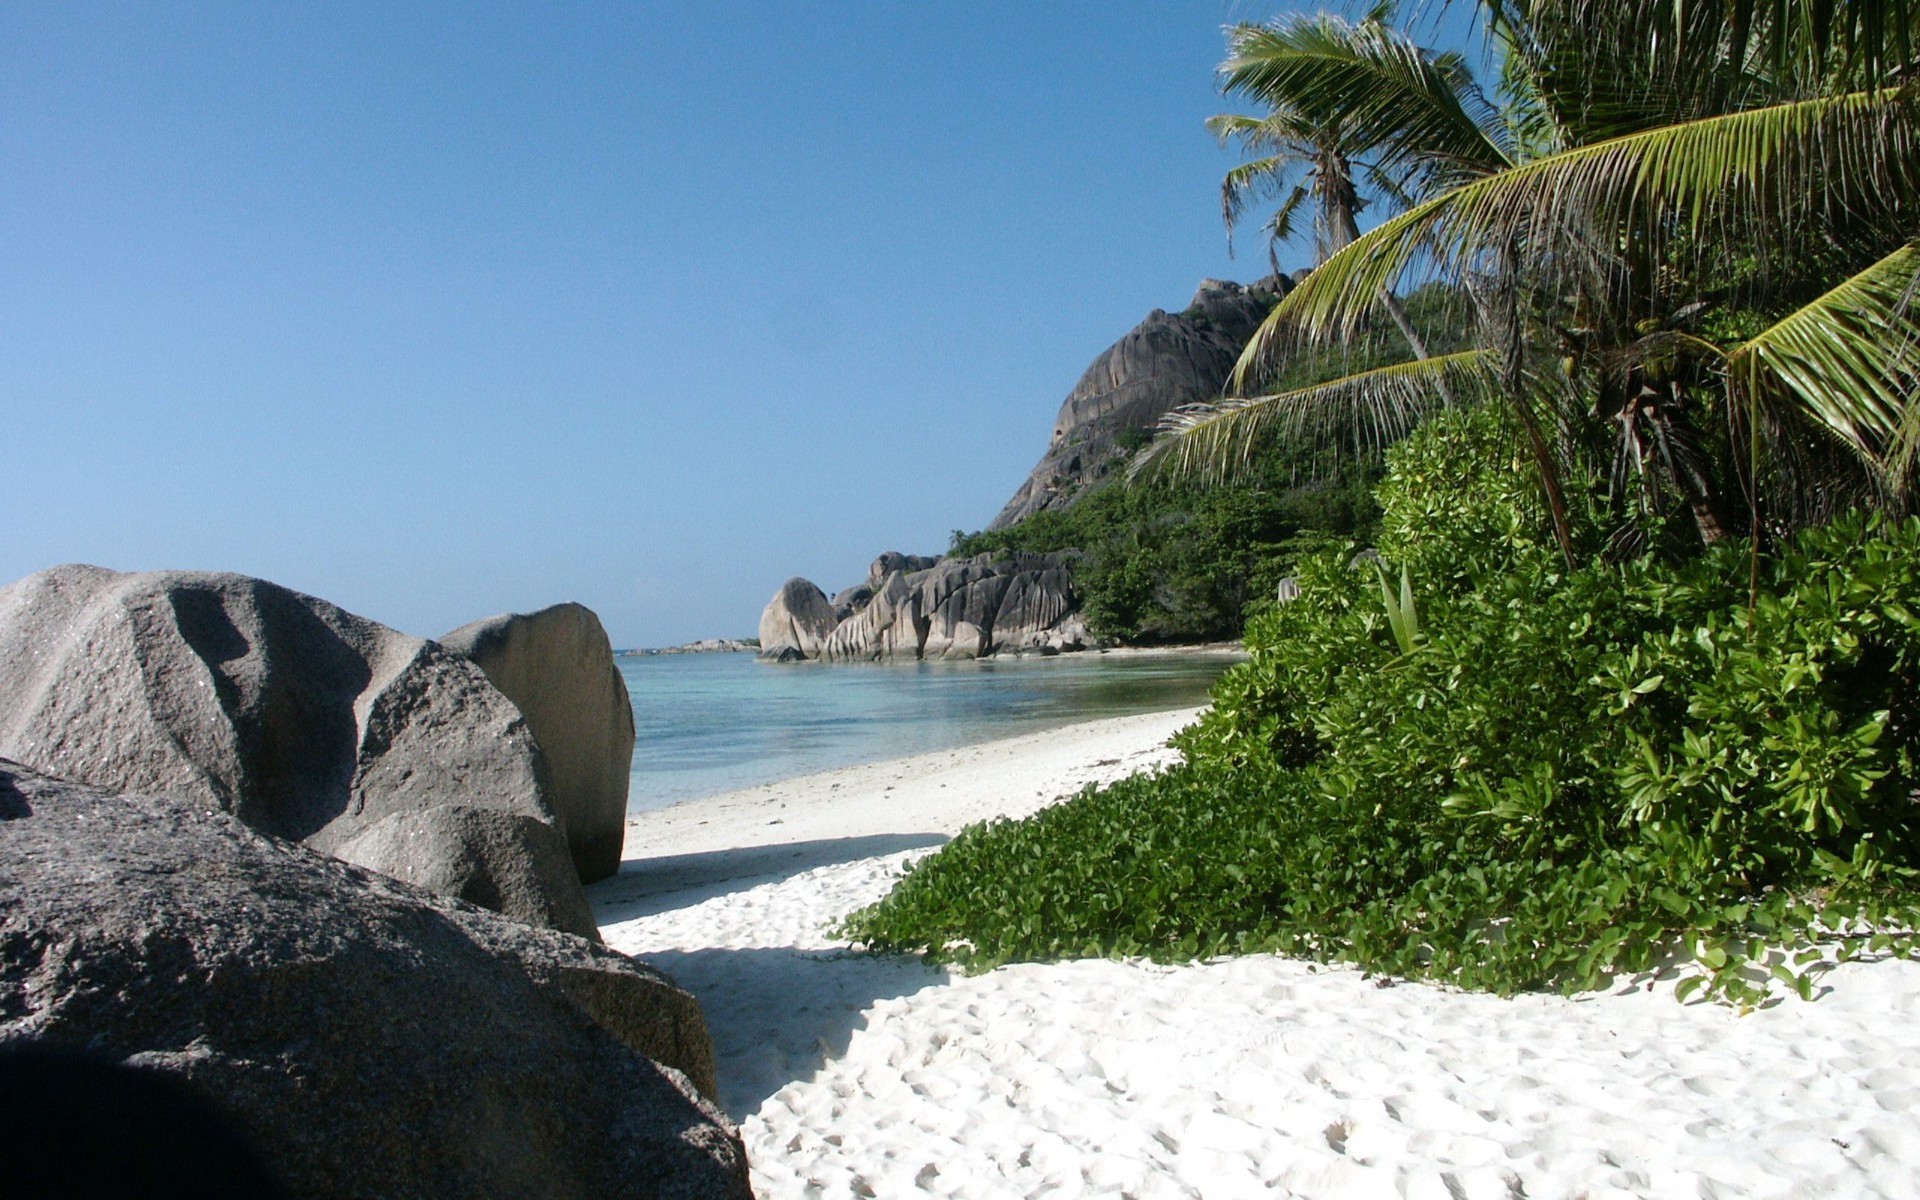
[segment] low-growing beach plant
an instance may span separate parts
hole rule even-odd
[[[1507,453],[1488,415],[1463,412],[1435,421],[1395,451],[1381,498],[1383,573],[1344,546],[1302,560],[1297,600],[1271,607],[1248,625],[1249,660],[1223,677],[1208,715],[1177,739],[1184,765],[1085,793],[1027,819],[972,827],[908,872],[888,898],[846,920],[844,934],[877,949],[915,949],[965,964],[1108,954],[1177,958],[1266,949],[1504,993],[1535,988],[1585,989],[1686,956],[1699,965],[1681,989],[1757,1003],[1773,981],[1809,995],[1817,958],[1915,950],[1920,888],[1920,521],[1852,514],[1790,538],[1758,562],[1736,541],[1680,563],[1650,556],[1571,569],[1526,487],[1447,498],[1433,492],[1479,487]],[[1402,598],[1382,578],[1404,578],[1421,637],[1410,653],[1391,627]],[[1418,483],[1421,466],[1450,455],[1457,482]]]

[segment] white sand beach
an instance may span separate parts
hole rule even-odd
[[[722,1107],[742,1126],[759,1197],[1424,1197],[1484,1200],[1626,1197],[1920,1197],[1920,963],[1881,962],[1841,966],[1823,977],[1816,1002],[1793,999],[1743,1016],[1719,1004],[1675,1002],[1670,981],[1629,981],[1603,995],[1501,999],[1262,956],[1172,966],[1110,960],[1010,966],[969,978],[907,958],[859,954],[823,932],[836,918],[884,894],[901,867],[973,820],[1027,812],[1084,786],[1172,760],[1163,740],[1193,712],[1118,719],[786,782],[647,814],[629,824],[627,868],[590,890],[608,943],[662,967],[702,1000],[717,1048]]]

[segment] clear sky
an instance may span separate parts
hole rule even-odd
[[[1246,1],[440,4],[10,4],[0,9],[0,583],[60,562],[230,570],[267,577],[427,637],[479,616],[576,599],[599,611],[617,646],[752,634],[765,601],[790,574],[841,588],[883,549],[932,554],[991,519],[1044,449],[1053,413],[1090,359],[1154,308],[1183,308],[1203,276],[1249,279],[1266,269],[1254,239],[1231,261],[1218,215],[1218,180],[1233,160],[1202,129],[1205,116],[1235,107],[1213,91],[1223,24],[1279,11]]]

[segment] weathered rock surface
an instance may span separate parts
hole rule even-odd
[[[607,635],[596,614],[582,605],[566,602],[529,614],[506,614],[471,623],[442,636],[441,644],[479,664],[490,682],[521,711],[542,753],[549,774],[549,798],[582,884],[616,875],[621,862],[635,730],[630,700]]]
[[[889,552],[877,558],[869,575],[879,577],[878,586],[865,585],[842,592],[835,603],[846,602],[847,611],[813,657],[844,661],[923,658],[974,658],[1001,652],[1051,652],[1081,648],[1088,640],[1073,586],[1070,555],[985,554],[963,559],[932,559]],[[797,647],[788,647],[790,661],[802,657]],[[780,604],[791,583],[773,603]]]
[[[933,567],[941,561],[940,556],[928,556],[908,555],[895,551],[885,551],[870,564],[866,585],[870,591],[877,592],[883,587],[888,577],[896,573],[913,574]]]
[[[563,931],[596,941],[600,938],[590,906],[579,886],[568,887],[567,878],[579,879],[566,840],[557,828],[526,815],[452,804],[392,814],[336,847],[334,856],[435,893],[466,901],[531,925]]]
[[[874,598],[875,586],[863,583],[841,590],[832,597],[831,602],[836,619],[836,624],[864,608]]]
[[[1176,315],[1157,310],[1094,360],[1065,400],[1055,419],[1048,449],[1020,489],[988,527],[1002,529],[1044,509],[1070,506],[1085,486],[1095,481],[1124,455],[1123,435],[1151,433],[1164,415],[1182,406],[1216,399],[1241,351],[1276,300],[1292,287],[1288,280],[1271,276],[1249,287],[1221,280],[1203,280],[1188,309]]]
[[[108,793],[0,762],[0,1049],[23,1044],[78,1049],[188,1078],[236,1123],[295,1197],[747,1197],[750,1193],[739,1138],[697,1089],[712,1085],[712,1052],[696,1002],[659,974],[584,940],[522,925],[257,833],[195,789],[180,797]]]
[[[759,626],[760,653],[768,658],[779,658],[784,650],[791,649],[808,658],[818,657],[824,643],[839,622],[833,605],[819,587],[806,579],[795,577],[786,582],[763,611]]]
[[[231,813],[252,828],[330,853],[390,817],[452,804],[555,823],[546,762],[521,711],[467,658],[266,581],[233,574],[190,572],[120,573],[89,566],[63,566],[0,588],[0,754],[51,774],[109,789],[161,792]],[[585,903],[578,879],[563,873],[549,907],[568,912]],[[537,863],[503,860],[491,869],[499,878],[541,876]],[[486,843],[507,852],[511,842]]]

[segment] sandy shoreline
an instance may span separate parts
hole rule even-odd
[[[1137,961],[1017,965],[966,978],[909,958],[860,955],[824,933],[838,917],[883,895],[904,864],[975,819],[1026,812],[1088,783],[1171,761],[1163,739],[1194,716],[1191,711],[1110,720],[756,788],[637,817],[630,825],[628,867],[590,892],[609,944],[660,965],[702,1000],[716,1044],[723,1106],[742,1125],[759,1196],[1252,1196],[1469,1198],[1920,1196],[1920,963],[1846,965],[1824,977],[1821,998],[1741,1015],[1717,1005],[1675,1003],[1669,982],[1634,981],[1604,995],[1496,999],[1261,956],[1166,967]]]

